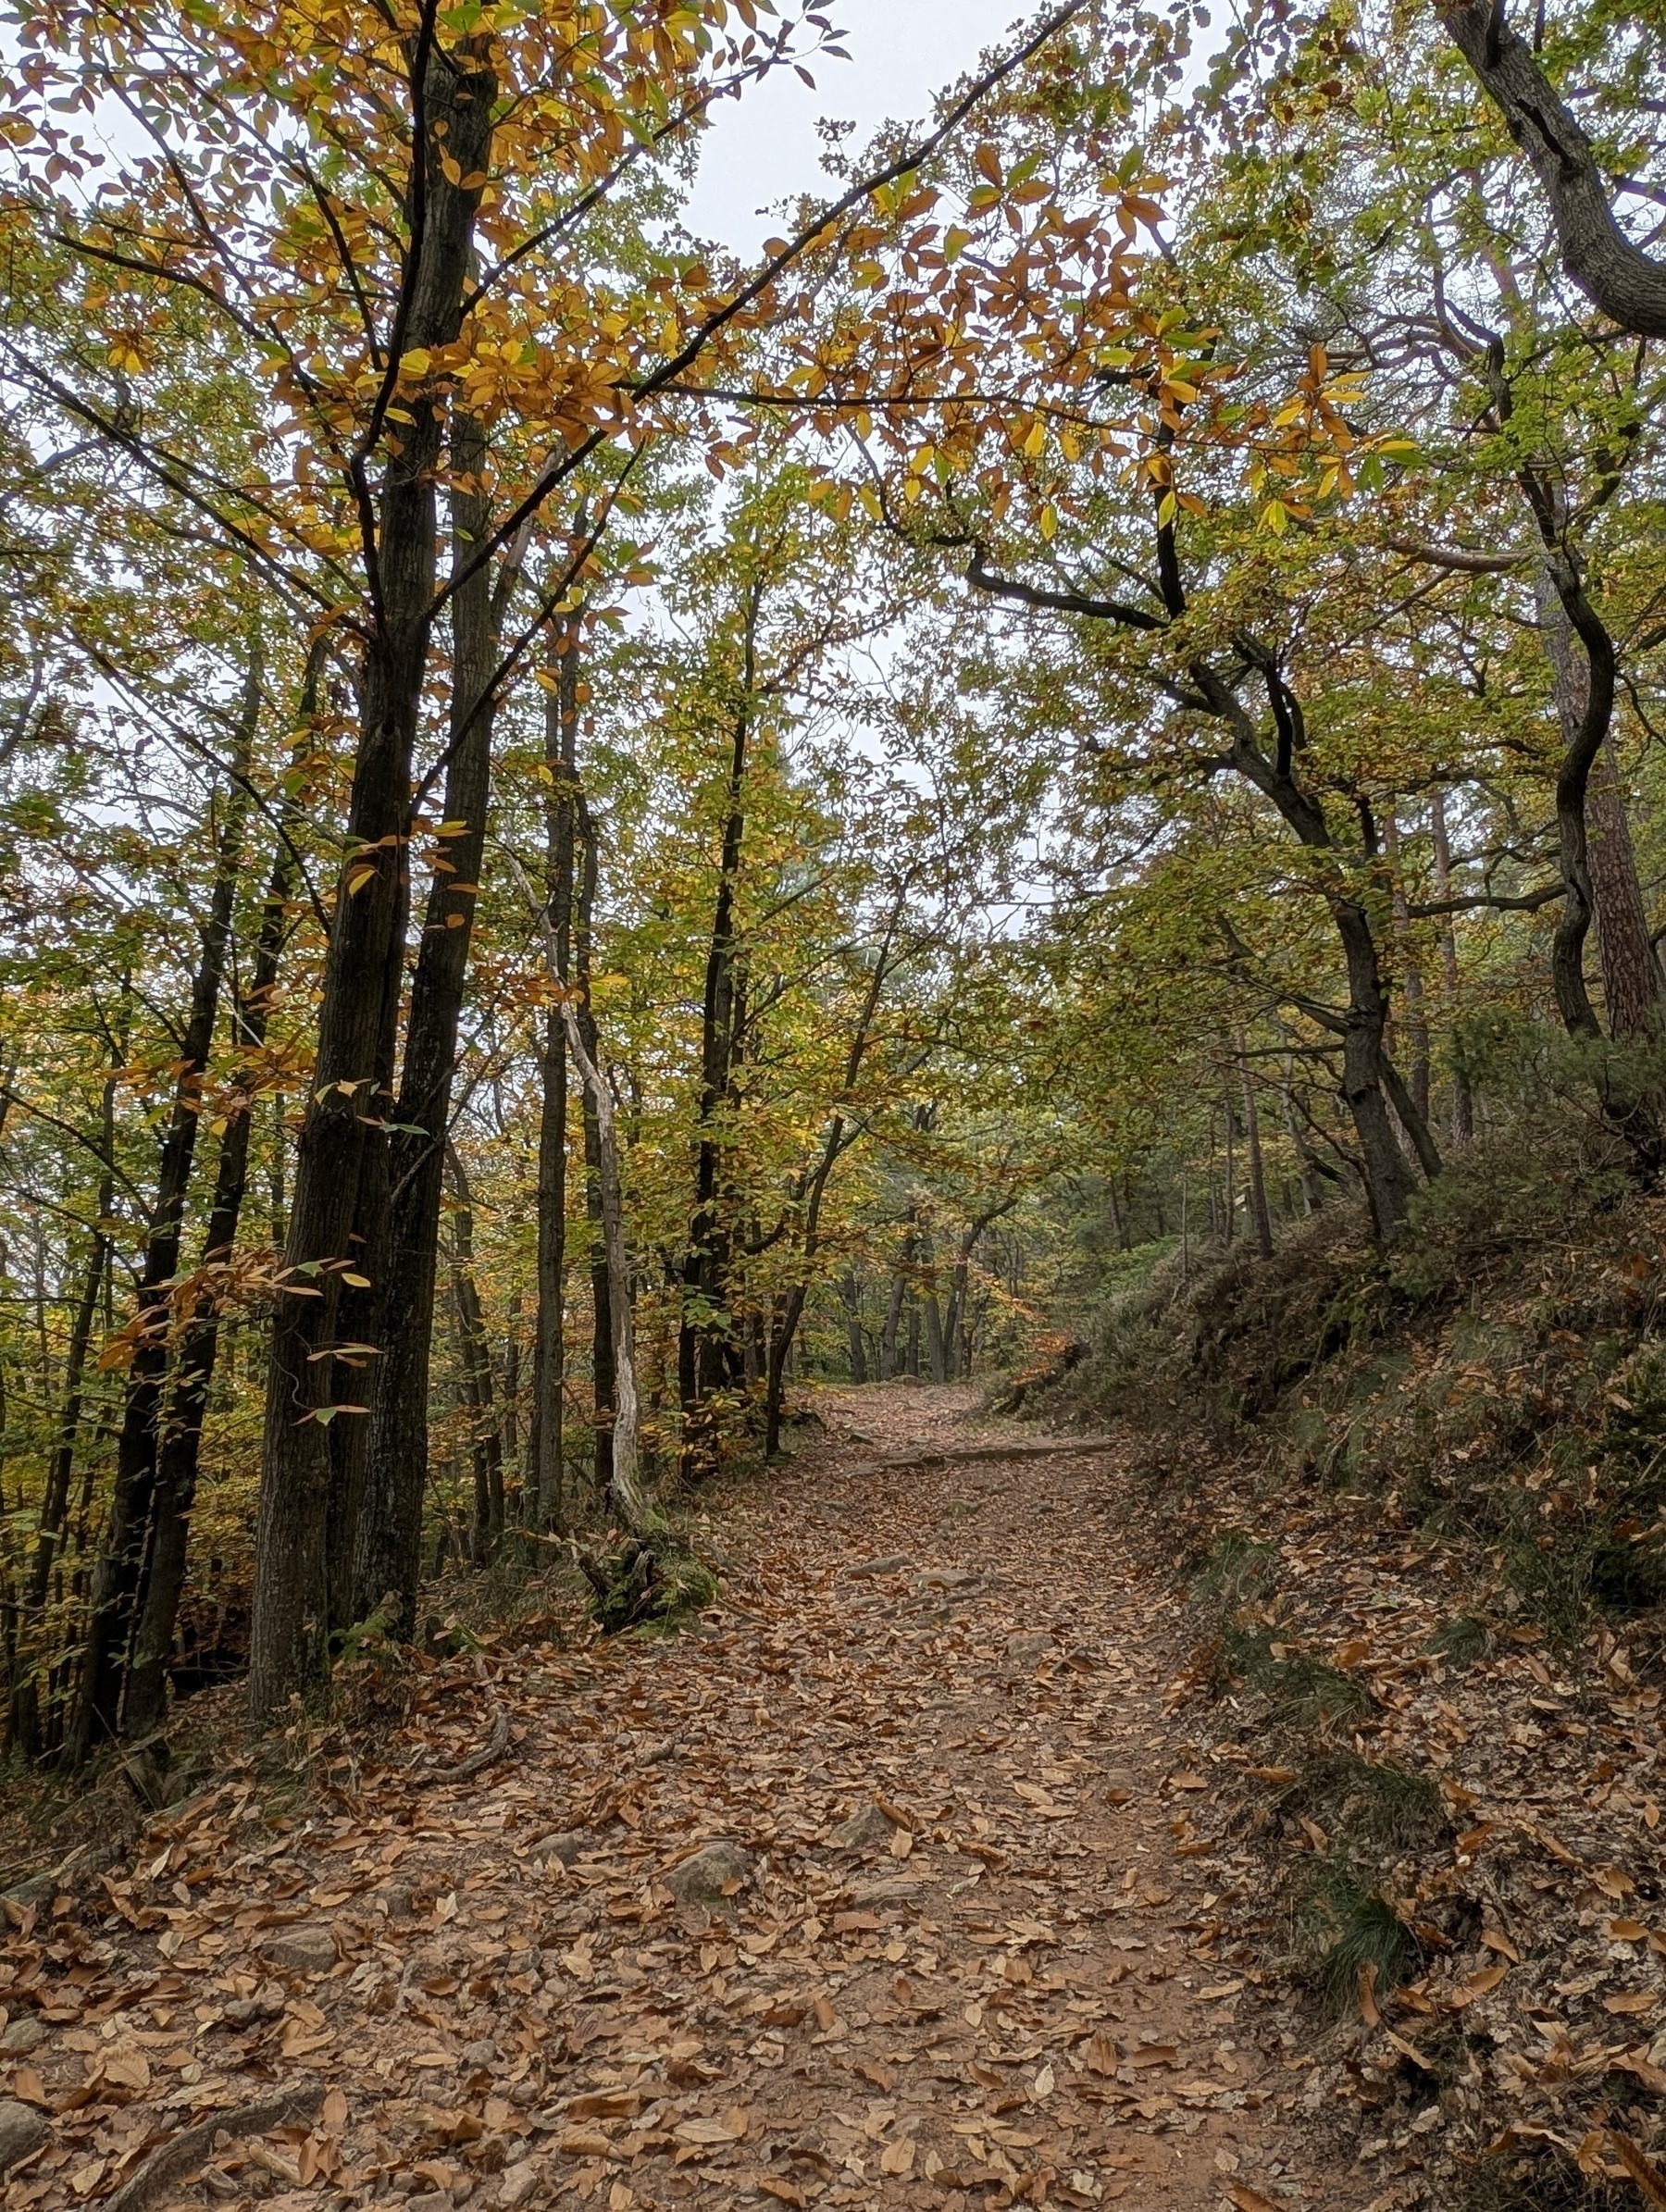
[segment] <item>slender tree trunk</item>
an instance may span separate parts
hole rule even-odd
[[[679,1323],[678,1376],[683,1428],[683,1474],[693,1481],[713,1471],[715,1448],[702,1404],[727,1378],[728,1241],[718,1212],[723,1146],[720,1117],[730,1098],[738,1029],[736,900],[745,825],[744,791],[756,678],[756,641],[763,583],[754,578],[745,597],[740,693],[732,726],[718,877],[702,1000],[702,1076],[693,1203],[683,1274],[684,1298]]]
[[[1235,1149],[1236,1118],[1230,1089],[1226,1089],[1223,1099],[1225,1129],[1224,1231],[1223,1241],[1226,1250],[1231,1251],[1234,1243],[1236,1222]]]
[[[868,1380],[865,1351],[861,1323],[860,1295],[853,1270],[847,1267],[841,1278],[840,1290],[846,1316],[847,1336],[852,1383],[857,1386],[864,1386]]]
[[[504,1525],[503,1439],[497,1418],[489,1336],[485,1326],[474,1267],[472,1191],[455,1147],[447,1142],[444,1154],[456,1203],[452,1217],[452,1274],[464,1395],[470,1419],[470,1445],[475,1505],[469,1553],[476,1566],[487,1565],[500,1546]]]
[[[898,1373],[898,1344],[905,1301],[912,1276],[916,1233],[911,1224],[905,1231],[896,1268],[892,1275],[885,1320],[881,1335],[879,1366],[881,1381],[894,1379]]]
[[[367,1464],[337,1502],[342,1526],[332,1548],[331,1616],[339,1623],[366,1619],[386,1595],[395,1595],[400,1633],[414,1634],[428,1463],[428,1416],[443,1179],[457,1045],[485,840],[497,702],[491,690],[505,607],[516,574],[512,558],[494,581],[488,567],[466,575],[488,526],[485,437],[478,422],[459,415],[453,424],[452,460],[457,474],[451,495],[454,571],[466,576],[452,597],[453,675],[443,818],[449,829],[432,882],[412,987],[399,1093],[386,1143],[389,1191],[386,1278],[365,1337],[381,1348],[372,1365]]]
[[[1405,1032],[1411,1057],[1408,1088],[1420,1114],[1427,1123],[1430,1107],[1430,1038],[1424,1006],[1424,982],[1411,929],[1409,900],[1399,867],[1400,838],[1398,816],[1391,807],[1384,814],[1384,846],[1391,875],[1391,916],[1399,973],[1405,1007]]]
[[[118,1733],[155,1486],[162,1412],[168,1369],[173,1286],[179,1271],[184,1217],[199,1129],[202,1082],[211,1055],[230,946],[247,810],[246,784],[262,702],[263,659],[256,644],[251,650],[230,788],[185,1026],[180,1038],[175,1092],[164,1141],[137,1298],[132,1354],[126,1380],[109,1518],[94,1573],[76,1704],[65,1744],[68,1763],[80,1765],[94,1743]]]
[[[590,1037],[571,997],[561,1001],[569,1049],[589,1099],[596,1132],[604,1253],[607,1274],[614,1393],[609,1497],[627,1531],[639,1537],[652,1532],[655,1521],[641,1484],[639,1439],[639,1405],[635,1364],[629,1266],[625,1234],[621,1175],[611,1095],[590,1043],[595,1033],[593,1020],[589,1024]]]
[[[616,1417],[615,1323],[613,1277],[607,1251],[603,1155],[598,1111],[589,1084],[582,1084],[584,1143],[587,1172],[586,1208],[592,1233],[591,1261],[595,1485],[601,1496],[611,1495],[614,1480],[613,1430]],[[593,1064],[599,1046],[591,999],[593,919],[599,861],[593,828],[580,793],[578,802],[582,842],[574,951],[574,980],[578,995],[576,1015],[579,1036]],[[571,1025],[566,1023],[565,1000],[563,1017],[570,1050]]]
[[[1451,913],[1442,915],[1439,938],[1448,1029],[1452,1038],[1453,1137],[1460,1145],[1472,1141],[1473,1134],[1473,1108],[1464,1045],[1459,1027],[1461,1007],[1456,930]],[[1451,897],[1451,856],[1443,790],[1436,785],[1432,801],[1432,823],[1434,855],[1434,885],[1437,901],[1444,902]]]
[[[1237,1038],[1237,1059],[1240,1083],[1246,1142],[1250,1198],[1258,1254],[1265,1261],[1273,1256],[1272,1226],[1266,1194],[1257,1097],[1241,1036]]]
[[[377,511],[378,600],[364,654],[360,736],[347,824],[348,842],[326,957],[314,1084],[298,1145],[286,1258],[288,1277],[271,1334],[248,1686],[252,1714],[261,1720],[324,1674],[330,1625],[330,1541],[334,1494],[351,1486],[351,1471],[339,1480],[331,1448],[335,1347],[364,1315],[357,1300],[387,1295],[386,1125],[392,1089],[409,898],[408,857],[414,750],[429,656],[436,563],[435,488],[442,444],[441,414],[429,395],[414,393],[384,468]],[[496,87],[479,48],[434,49],[420,91],[424,217],[416,262],[406,273],[402,342],[408,352],[444,349],[460,331],[479,185],[489,162]],[[346,1497],[346,1521],[356,1521],[359,1499]]]
[[[140,1618],[123,1710],[124,1726],[130,1736],[143,1737],[162,1726],[166,1718],[168,1677],[187,1565],[190,1524],[198,1480],[202,1431],[221,1339],[218,1299],[209,1289],[199,1299],[183,1336],[161,1434],[150,1544]],[[272,1013],[297,874],[292,846],[280,835],[263,912],[248,987],[238,1010],[233,1041],[253,1060],[264,1046]],[[228,1121],[220,1143],[214,1196],[204,1248],[205,1261],[229,1261],[235,1244],[246,1184],[255,1101],[252,1097]],[[310,671],[303,712],[314,710],[317,663]]]
[[[565,1025],[559,1004],[551,1006],[544,1018],[538,1164],[537,1307],[529,1489],[535,1500],[534,1525],[548,1532],[561,1526],[565,1517],[565,1286],[568,1096]],[[555,982],[563,988],[571,971],[575,856],[580,616],[577,610],[551,637],[553,688],[545,693],[544,748],[548,783],[545,805],[545,894]]]

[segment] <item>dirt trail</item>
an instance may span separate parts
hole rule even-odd
[[[10,2177],[17,2206],[89,2204],[140,2178],[122,2204],[314,2206],[406,2195],[420,2212],[582,2201],[598,2212],[771,2200],[790,2206],[994,2207],[1014,2201],[1225,2208],[1359,2206],[1367,2191],[1315,2168],[1317,2117],[1301,2104],[1307,2067],[1220,1926],[1235,1881],[1191,1833],[1207,1783],[1163,1703],[1175,1663],[1159,1591],[1120,1557],[1117,1465],[1104,1454],[885,1469],[878,1458],[1002,1434],[966,1426],[970,1391],[891,1388],[823,1395],[828,1440],[730,1500],[713,1534],[731,1556],[725,1606],[677,1641],[491,1655],[435,1678],[433,1709],[375,1775],[338,1775],[339,1797],[277,1835],[247,1775],[156,1828],[138,1874],[84,1909],[13,1931],[1,2094],[57,2113],[49,2137]],[[506,1758],[459,1783],[413,1767],[443,1735],[454,1758],[486,1739],[495,1704],[509,1712],[514,1740]],[[294,2084],[313,2094],[292,2126],[246,2137],[225,2119]],[[186,2174],[143,2165],[168,2134],[202,2124]],[[674,1890],[709,1877],[705,1903],[666,1901]]]

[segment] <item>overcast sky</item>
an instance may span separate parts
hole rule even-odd
[[[812,93],[790,71],[777,71],[740,101],[722,106],[702,148],[700,174],[686,220],[695,233],[727,244],[749,258],[777,226],[756,212],[801,191],[825,190],[815,124],[821,115],[855,121],[857,146],[887,118],[913,119],[929,114],[932,93],[954,80],[1016,21],[1029,15],[1023,0],[834,0],[825,10],[846,35],[850,61],[819,60],[814,68],[817,89]]]

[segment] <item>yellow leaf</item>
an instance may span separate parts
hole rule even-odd
[[[1037,419],[1023,441],[1022,450],[1026,457],[1034,458],[1039,455],[1044,449],[1046,441],[1046,426],[1042,420]]]
[[[427,349],[415,349],[401,355],[400,369],[402,376],[421,377],[429,372],[432,356]]]
[[[1051,541],[1056,533],[1057,524],[1056,510],[1051,503],[1042,507],[1039,518],[1039,528],[1044,541]]]
[[[359,865],[349,872],[346,881],[346,889],[350,896],[357,893],[375,878],[377,871],[374,865]]]
[[[448,154],[441,153],[441,168],[448,182],[456,187],[461,187],[463,174],[459,164]]]
[[[370,1279],[358,1273],[343,1272],[341,1277],[342,1282],[354,1289],[367,1289],[372,1286]]]

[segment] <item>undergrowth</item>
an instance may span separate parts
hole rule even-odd
[[[1369,1241],[1360,1212],[1340,1202],[1286,1231],[1269,1261],[1243,1252],[1161,1256],[1136,1287],[1120,1289],[1101,1309],[1088,1356],[1041,1398],[1050,1419],[1122,1420],[1147,1434],[1170,1482],[1184,1481],[1182,1430],[1253,1464],[1261,1485],[1374,1499],[1386,1522],[1475,1557],[1505,1603],[1564,1643],[1578,1641],[1598,1616],[1634,1622],[1666,1607],[1666,1200],[1636,1190],[1606,1141],[1573,1116],[1523,1143],[1519,1134],[1473,1149],[1419,1199],[1408,1234],[1386,1254]],[[1262,1568],[1249,1539],[1223,1531],[1208,1570],[1215,1596],[1242,1597]],[[1476,1631],[1453,1628],[1452,1659]]]

